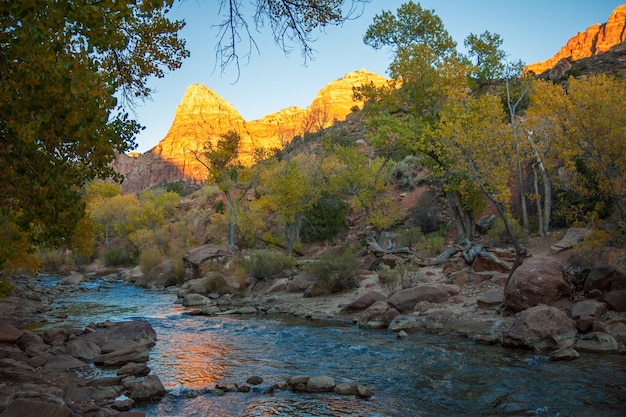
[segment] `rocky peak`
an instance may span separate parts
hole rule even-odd
[[[617,7],[612,13],[606,23],[589,26],[586,31],[580,32],[574,36],[550,59],[537,63],[529,65],[525,68],[526,72],[532,71],[536,74],[541,74],[555,67],[561,60],[565,59],[573,61],[595,56],[608,51],[614,46],[626,41],[626,3]]]
[[[194,84],[188,87],[178,107],[172,124],[165,137],[151,150],[137,158],[130,158],[126,155],[120,155],[113,165],[114,169],[126,177],[122,185],[124,192],[131,193],[140,191],[161,182],[189,181],[200,182],[206,178],[206,169],[195,157],[194,152],[203,148],[204,143],[208,140],[216,141],[225,133],[232,130],[238,132],[241,138],[240,150],[241,162],[245,164],[251,164],[254,150],[258,148],[282,148],[290,142],[293,137],[329,126],[335,121],[343,121],[357,103],[353,101],[353,87],[372,82],[379,86],[387,80],[380,75],[361,69],[332,82],[320,90],[308,109],[292,106],[247,123],[236,109],[227,101],[209,88],[201,84]]]

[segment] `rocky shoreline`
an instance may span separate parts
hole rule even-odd
[[[359,288],[339,294],[315,296],[312,276],[297,272],[274,279],[249,283],[248,289],[237,294],[211,292],[215,279],[228,280],[220,274],[212,273],[198,278],[191,277],[182,286],[171,289],[190,315],[287,315],[329,322],[336,325],[395,332],[398,338],[411,340],[412,334],[435,332],[470,338],[476,343],[534,350],[549,356],[550,360],[573,360],[585,352],[626,354],[626,275],[616,266],[602,265],[585,269],[583,278],[573,273],[571,257],[535,250],[519,269],[505,292],[506,274],[482,259],[469,266],[460,259],[452,259],[443,266],[423,268],[424,279],[416,285],[390,294],[373,271],[360,271]],[[161,399],[166,391],[158,377],[149,372],[149,350],[156,342],[156,333],[146,321],[93,323],[82,329],[49,328],[38,334],[27,329],[52,310],[55,298],[66,291],[85,291],[79,284],[91,278],[75,272],[63,278],[60,286],[44,287],[33,277],[26,276],[16,279],[14,292],[0,302],[0,416],[102,416],[139,417],[145,414],[131,411],[139,403]],[[263,378],[255,375],[248,380],[186,395],[223,394],[230,391],[247,392],[256,389],[286,389],[368,397],[374,394],[369,388],[358,384],[348,386],[336,385],[330,375],[296,375],[284,383],[262,386]],[[137,284],[140,274],[128,270],[115,272],[108,278]],[[83,371],[94,366],[107,368],[110,376],[94,378]],[[583,297],[573,297],[572,288],[577,282],[581,285]],[[142,280],[141,287],[160,287],[158,283]]]

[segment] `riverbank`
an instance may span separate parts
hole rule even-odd
[[[355,325],[367,329],[378,329],[396,332],[402,339],[419,330],[467,337],[478,343],[530,349],[553,355],[553,360],[570,360],[585,352],[626,354],[626,275],[623,271],[626,254],[624,248],[605,251],[595,265],[584,264],[572,249],[581,241],[584,231],[573,229],[551,237],[536,237],[526,242],[529,250],[523,264],[515,273],[505,291],[508,276],[503,259],[495,259],[494,253],[505,259],[511,256],[511,251],[492,250],[486,256],[478,256],[469,264],[461,252],[440,265],[420,267],[420,281],[393,292],[381,283],[376,272],[369,270],[359,271],[358,288],[331,295],[315,294],[315,282],[305,271],[272,280],[252,281],[243,295],[209,293],[214,281],[212,276],[189,280],[178,291],[179,301],[194,315],[247,314],[282,314]]]

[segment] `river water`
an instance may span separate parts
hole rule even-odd
[[[158,334],[157,345],[151,350],[149,365],[166,386],[167,394],[164,400],[135,409],[155,417],[297,416],[360,416],[364,417],[451,416],[587,416],[626,417],[626,356],[585,354],[573,362],[548,362],[547,357],[527,351],[477,345],[466,339],[413,332],[406,340],[396,339],[395,333],[329,325],[288,317],[189,316],[175,301],[175,295],[166,291],[148,291],[125,285],[100,281],[86,284],[90,291],[74,292],[61,298],[46,327],[61,325],[80,327],[92,322],[144,319],[149,321]],[[337,383],[347,382],[364,384],[374,389],[375,395],[368,400],[332,394],[311,394],[269,389],[273,385],[299,374],[332,376]],[[262,376],[265,382],[248,393],[231,392],[219,396],[214,389],[216,385],[242,383],[252,375]],[[107,373],[94,368],[94,373]]]

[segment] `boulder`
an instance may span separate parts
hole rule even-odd
[[[113,323],[109,323],[107,326],[98,328],[97,331],[78,337],[90,341],[102,347],[114,343],[125,344],[134,341],[149,346],[153,346],[156,342],[157,337],[156,333],[148,321],[144,320],[134,320],[130,321],[126,321]]]
[[[509,283],[504,292],[504,305],[509,311],[518,312],[540,304],[550,304],[570,294],[570,287],[565,281],[558,260],[534,259],[530,258],[514,271]]]
[[[618,351],[618,344],[615,338],[609,334],[602,332],[593,332],[587,334],[581,335],[576,342],[575,347],[578,351],[610,353]]]
[[[566,231],[565,236],[558,242],[551,246],[551,252],[557,253],[575,246],[582,242],[589,233],[589,229],[583,228],[571,228]]]
[[[287,278],[281,278],[276,280],[271,284],[266,293],[271,294],[283,292],[286,290],[289,283],[289,279]]]
[[[149,354],[148,347],[143,344],[135,342],[129,342],[122,347],[114,351],[102,354],[94,359],[94,364],[105,366],[121,366],[132,362],[146,363],[149,359]]]
[[[475,227],[476,231],[482,234],[487,234],[496,221],[497,220],[497,216],[493,214],[488,214],[490,215],[483,215],[477,222],[476,220]]]
[[[387,298],[385,295],[379,292],[375,291],[369,291],[342,307],[341,311],[346,313],[351,312],[361,311],[369,307],[373,304],[378,301],[383,301]]]
[[[624,273],[612,265],[605,265],[597,267],[590,270],[585,280],[584,288],[585,294],[595,289],[599,290],[604,293],[611,290],[614,284],[622,285],[626,278]]]
[[[68,342],[65,346],[65,353],[87,363],[90,363],[101,354],[101,348],[95,343],[81,338],[77,338]]]
[[[306,383],[306,391],[315,393],[318,392],[332,392],[336,384],[333,378],[328,376],[321,376],[316,376],[310,377]]]
[[[24,335],[23,331],[18,329],[10,324],[5,322],[0,322],[0,343],[15,343]]]
[[[28,398],[17,398],[10,403],[4,411],[0,415],[2,417],[27,417],[31,416],[44,417],[73,417],[74,414],[68,407]]]
[[[202,246],[192,249],[183,256],[183,261],[185,269],[185,282],[192,279],[201,278],[204,274],[202,266],[206,263],[216,262],[221,264],[225,264],[231,259],[239,254],[239,249],[235,246],[219,245],[207,244]]]
[[[607,305],[606,303],[591,299],[586,299],[575,303],[568,308],[568,316],[573,319],[577,319],[581,317],[591,316],[597,319],[601,317],[607,309]]]
[[[63,277],[63,279],[59,282],[63,285],[77,285],[85,281],[85,276],[82,274],[76,271],[71,271],[67,276]]]
[[[66,342],[68,338],[68,334],[65,328],[50,328],[45,330],[42,336],[44,343],[51,345],[60,344]]]
[[[306,375],[298,375],[288,379],[287,384],[290,388],[296,391],[305,391],[306,389],[306,385],[310,377]]]
[[[165,396],[166,392],[165,388],[159,378],[155,375],[149,375],[141,380],[133,380],[125,382],[124,385],[128,390],[129,392],[128,396],[136,402],[144,402],[159,399]]]
[[[129,362],[117,370],[117,376],[145,376],[149,374],[152,369],[145,364],[147,363],[141,363]]]
[[[417,317],[413,315],[409,315],[397,314],[392,320],[388,327],[388,330],[397,332],[402,331],[410,330],[419,327],[419,321]]]
[[[87,366],[87,364],[69,355],[57,355],[50,357],[43,367],[46,369],[50,369],[63,370],[81,368]]]
[[[573,346],[576,341],[577,330],[576,322],[568,317],[566,313],[557,308],[544,305],[539,305],[520,312],[516,315],[512,324],[502,335],[502,346],[529,348],[537,350],[556,349]]]
[[[581,355],[574,348],[569,347],[565,348],[562,348],[555,351],[550,354],[549,361],[570,361],[578,358]]]
[[[605,331],[615,338],[619,343],[626,344],[626,318],[620,318],[622,317],[610,320],[605,323]]]
[[[143,276],[139,277],[135,280],[135,286],[143,288],[163,288],[176,285],[177,281],[176,277],[173,272],[174,265],[172,259],[166,259],[155,267],[146,272]]]
[[[405,289],[404,289],[397,292],[387,299],[387,303],[402,313],[406,313],[414,311],[415,305],[421,301],[428,301],[432,303],[441,303],[447,300],[450,295],[458,295],[460,290],[456,285],[421,285]]]
[[[357,385],[350,384],[346,383],[340,383],[342,384],[337,384],[334,388],[334,392],[339,395],[356,395],[358,394],[358,390]]]
[[[485,308],[489,308],[496,307],[502,304],[504,300],[504,293],[500,290],[490,290],[480,295],[477,299],[477,303],[478,307]]]
[[[290,280],[286,289],[289,292],[304,292],[308,288],[319,279],[316,276],[308,272],[304,272],[295,276]]]
[[[614,290],[606,293],[604,297],[606,304],[613,310],[620,312],[626,312],[626,290]]]
[[[359,315],[357,322],[359,328],[378,329],[387,328],[395,316],[399,314],[395,308],[391,308],[386,301],[378,301],[369,307]]]
[[[203,277],[190,280],[183,283],[177,292],[177,297],[182,298],[189,293],[201,294],[206,296],[213,291],[219,288],[224,288],[227,284],[225,276],[217,271],[210,271]]]
[[[183,298],[182,305],[186,307],[203,306],[211,303],[211,300],[207,297],[200,294],[192,293],[188,293]]]

